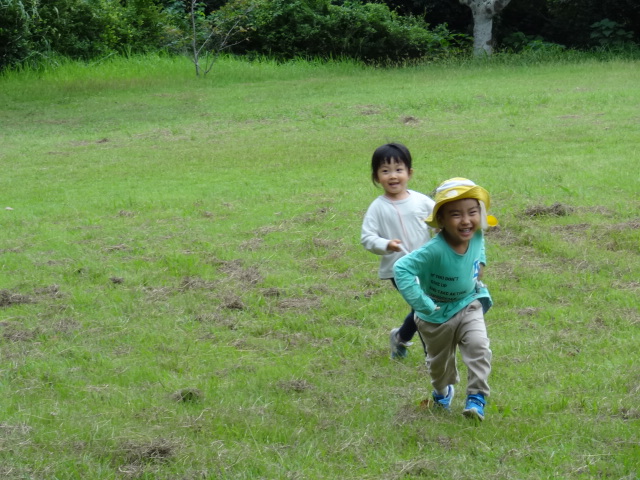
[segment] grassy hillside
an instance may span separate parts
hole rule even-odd
[[[228,479],[591,478],[637,479],[640,475],[639,336],[640,220],[638,126],[640,116],[639,63],[626,61],[511,64],[497,62],[384,70],[343,63],[292,62],[283,65],[222,59],[210,76],[197,79],[187,59],[135,58],[90,66],[70,64],[51,71],[9,73],[0,78],[0,273],[0,477],[4,479]],[[464,395],[457,396],[451,415],[429,409],[423,401],[431,395],[423,357],[415,346],[405,362],[389,360],[388,332],[405,318],[407,307],[390,285],[376,278],[378,259],[358,245],[362,215],[379,191],[370,182],[369,162],[374,148],[388,141],[403,141],[414,155],[415,173],[409,187],[429,194],[440,181],[453,176],[469,177],[489,190],[500,226],[488,233],[488,266],[484,274],[496,304],[486,317],[494,358],[487,420],[478,425],[460,416]]]

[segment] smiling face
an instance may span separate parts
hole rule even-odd
[[[407,168],[403,162],[399,162],[393,157],[390,162],[382,164],[377,170],[375,180],[381,185],[385,192],[385,196],[392,200],[402,200],[408,196],[407,185],[412,174],[412,170]]]
[[[474,199],[462,199],[446,203],[439,208],[437,215],[438,222],[443,232],[448,244],[458,253],[465,253],[468,247],[469,242],[475,233],[481,226],[481,209],[478,200]]]

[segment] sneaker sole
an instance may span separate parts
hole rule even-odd
[[[481,415],[477,409],[475,408],[470,408],[472,409],[465,410],[463,411],[463,415],[468,418],[476,419],[482,421],[484,420],[484,415]]]

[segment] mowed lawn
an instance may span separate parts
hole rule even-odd
[[[222,57],[210,75],[197,78],[187,58],[135,57],[89,65],[70,63],[48,71],[7,73],[0,77],[0,449],[0,479],[181,479],[214,478],[317,479],[490,478],[494,479],[589,478],[635,479],[640,477],[640,235],[639,62],[626,60],[501,61],[380,69],[344,62],[250,62]],[[403,142],[413,153],[415,173],[409,187],[430,194],[439,182],[453,176],[469,177],[492,193],[492,212],[501,223],[487,233],[488,265],[484,275],[495,302],[486,318],[493,351],[492,392],[483,424],[461,417],[466,370],[460,361],[461,383],[450,415],[429,408],[430,384],[419,346],[403,361],[389,360],[388,334],[406,315],[407,307],[390,285],[377,279],[378,259],[358,245],[362,216],[379,191],[371,182],[369,162],[374,148],[389,141]]]

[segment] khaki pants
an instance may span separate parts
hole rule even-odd
[[[456,362],[456,348],[459,348],[463,362],[467,366],[468,374],[467,395],[480,393],[488,396],[490,392],[487,380],[491,370],[492,353],[490,349],[481,303],[477,299],[447,321],[441,324],[428,323],[415,316],[416,326],[428,352],[426,361],[429,373],[432,379],[432,385],[435,390],[446,391],[447,385],[459,383],[459,377]]]

